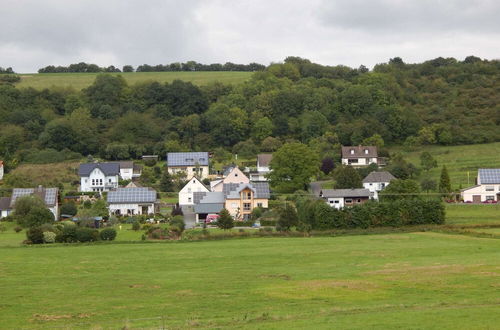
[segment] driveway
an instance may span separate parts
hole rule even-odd
[[[186,229],[190,229],[195,227],[196,221],[196,216],[194,212],[194,209],[190,206],[182,206],[182,208],[184,216],[184,220],[186,227]]]

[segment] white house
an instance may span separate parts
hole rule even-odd
[[[367,166],[371,164],[379,164],[378,154],[376,146],[342,146],[341,149],[342,157],[341,161],[343,165],[350,165],[354,167],[358,167]]]
[[[119,162],[115,162],[119,164],[119,166],[120,176],[122,180],[132,180],[141,176],[142,171],[142,167],[138,165],[135,165],[133,161],[121,161]]]
[[[258,154],[257,157],[257,170],[256,172],[252,172],[250,173],[250,177],[251,181],[267,181],[266,175],[270,172],[271,172],[270,163],[272,159],[272,154]]]
[[[378,200],[378,193],[386,187],[387,187],[392,180],[396,179],[392,174],[386,171],[375,171],[370,173],[364,178],[362,182],[364,188],[370,190],[370,198]]]
[[[195,177],[192,177],[180,191],[179,194],[179,205],[181,206],[188,205],[192,205],[194,204],[193,193],[196,192],[209,192],[209,190],[200,180]]]
[[[477,183],[475,186],[464,189],[461,190],[461,196],[464,202],[480,203],[481,202],[500,202],[500,168],[498,169],[478,169]]]
[[[96,192],[109,191],[118,187],[120,175],[120,167],[119,163],[86,163],[80,165],[78,173],[81,179],[80,187],[80,191],[85,192]]]
[[[108,192],[107,197],[108,208],[110,215],[131,215],[154,214],[156,210],[157,200],[157,194],[154,189],[142,187],[140,188],[117,188],[116,190]]]
[[[44,201],[46,206],[53,214],[55,220],[57,220],[59,211],[58,194],[58,188],[45,188],[41,186],[37,188],[14,188],[11,197],[6,197],[0,198],[0,218],[7,216],[14,210],[17,198],[32,195],[37,196]]]
[[[207,178],[209,174],[209,156],[208,152],[178,152],[174,153],[167,153],[167,164],[168,172],[173,175],[181,172],[185,173],[187,180],[191,179],[193,176],[197,176],[201,180]]]
[[[0,180],[2,180],[4,175],[4,166],[3,161],[0,160]]]
[[[370,191],[367,189],[322,189],[319,196],[326,201],[327,204],[338,209],[345,207],[352,206],[356,204],[360,204],[364,203],[369,200],[370,195]]]

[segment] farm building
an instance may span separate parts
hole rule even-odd
[[[500,169],[478,169],[478,175],[476,180],[477,184],[474,186],[461,190],[461,197],[464,202],[474,203],[489,202],[500,202]]]

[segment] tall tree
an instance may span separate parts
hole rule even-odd
[[[362,188],[362,179],[357,171],[352,166],[348,165],[346,166],[341,166],[336,169],[334,174],[335,182],[335,189],[341,189]]]
[[[440,176],[439,187],[439,192],[444,193],[446,194],[451,192],[451,183],[449,175],[447,169],[445,165],[443,165]]]
[[[230,229],[234,227],[234,220],[227,209],[223,208],[219,214],[219,218],[217,219],[217,223],[216,223],[219,228],[226,230]]]
[[[428,171],[433,168],[437,167],[437,162],[430,153],[425,151],[426,152],[422,152],[420,156],[420,160],[422,168]]]
[[[268,175],[271,186],[278,192],[290,193],[299,190],[306,190],[311,179],[318,173],[320,163],[318,154],[309,148],[304,144],[295,142],[293,143],[288,143],[284,145],[274,153],[270,165],[272,170]]]

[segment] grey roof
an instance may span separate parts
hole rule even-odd
[[[175,153],[167,153],[167,162],[168,166],[193,166],[197,164],[201,166],[208,166],[209,158],[208,152],[179,152]]]
[[[134,168],[134,164],[133,161],[120,161],[116,162],[112,162],[110,163],[114,163],[118,164],[120,169],[132,169]]]
[[[478,169],[478,174],[480,181],[481,184],[499,184],[500,182],[500,169]]]
[[[57,198],[58,188],[45,188],[41,187],[35,188],[14,188],[12,192],[11,202],[10,203],[10,207],[13,208],[15,204],[17,198],[30,195],[35,195],[40,197],[45,203],[49,208],[57,204]]]
[[[231,166],[224,167],[223,176],[226,177],[227,177],[236,166],[234,165],[229,165]]]
[[[80,164],[79,170],[78,172],[79,176],[89,176],[92,171],[96,168],[98,168],[107,176],[115,175],[119,175],[120,173],[120,164],[115,162],[116,163],[88,163]]]
[[[225,202],[224,193],[222,192],[193,192],[193,202],[194,204],[215,203],[223,203]]]
[[[326,198],[333,198],[354,197],[369,197],[371,192],[367,189],[323,189],[320,196]]]
[[[341,149],[342,154],[342,158],[368,158],[377,157],[378,155],[376,146],[342,146]],[[369,151],[366,154],[365,151]]]
[[[203,204],[198,204],[194,205],[194,209],[195,213],[199,214],[210,213],[218,213],[224,208],[224,204],[222,203],[205,203]]]
[[[363,183],[367,183],[384,182],[389,182],[392,180],[396,179],[392,174],[386,171],[381,171],[379,172],[375,171],[370,173],[363,179]]]
[[[257,160],[258,166],[264,167],[268,167],[272,159],[273,155],[271,154],[258,154],[257,156]]]
[[[0,210],[9,210],[11,209],[10,205],[11,201],[11,198],[9,197],[1,197],[0,200]]]
[[[108,192],[107,197],[107,202],[110,203],[152,203],[156,202],[156,192],[153,188],[139,187],[137,188],[117,188],[116,190]]]
[[[223,185],[223,192],[225,197],[229,199],[235,199],[239,198],[239,192],[245,188],[249,188],[254,191],[255,195],[254,198],[270,198],[270,193],[269,184],[266,182],[253,182],[249,183],[229,183]]]

